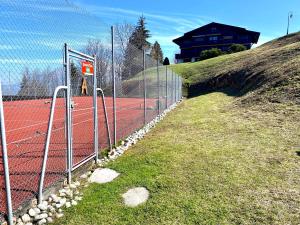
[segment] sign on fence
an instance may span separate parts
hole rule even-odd
[[[85,75],[93,75],[94,71],[93,64],[91,62],[83,61],[82,64],[82,74]]]

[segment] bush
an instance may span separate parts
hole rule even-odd
[[[203,60],[219,56],[225,53],[221,51],[223,50],[221,50],[217,48],[213,48],[211,49],[202,51],[200,54],[200,60]]]
[[[248,49],[244,46],[245,45],[240,44],[232,44],[229,48],[229,53],[234,53],[244,51]]]

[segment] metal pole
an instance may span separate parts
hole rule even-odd
[[[173,72],[172,70],[171,81],[171,104],[175,103],[173,102],[173,98],[174,90],[173,91],[174,87],[174,85],[173,78],[174,80]]]
[[[157,106],[158,116],[160,113],[160,89],[159,74],[159,69],[158,65],[159,67],[159,62],[157,58],[157,87],[158,99]]]
[[[165,82],[166,90],[166,110],[168,107],[168,85],[167,76],[168,78],[167,73],[167,64],[166,66],[166,75],[165,73],[166,77],[166,84]]]
[[[147,95],[146,90],[146,80],[145,71],[146,67],[145,56],[145,51],[143,48],[143,75],[144,91],[144,123],[146,126],[146,93]]]
[[[113,134],[114,142],[114,146],[116,146],[117,142],[117,133],[116,128],[117,130],[116,123],[117,119],[116,118],[116,83],[115,75],[114,62],[114,28],[115,27],[111,26],[111,43],[112,51],[111,49],[112,64],[111,68],[112,70],[112,74],[113,92],[113,128],[114,136]]]
[[[53,96],[51,106],[50,115],[48,123],[48,127],[46,140],[44,154],[42,165],[41,174],[39,183],[38,202],[40,204],[42,203],[43,197],[43,192],[42,194],[43,189],[45,174],[46,170],[46,166],[48,158],[49,149],[51,136],[52,128],[53,121],[55,108],[57,96],[58,91],[62,89],[66,89],[69,87],[65,86],[57,86],[55,90]]]
[[[68,46],[65,42],[65,86],[67,86],[66,95],[67,98],[66,103],[66,108],[67,128],[67,163],[68,181],[69,185],[71,182],[72,161],[72,150],[71,141],[72,143],[71,134],[71,128],[72,130],[71,123],[71,99],[70,101],[71,95],[71,91],[70,72],[70,66],[69,57]]]
[[[98,140],[98,114],[97,97],[97,58],[95,54],[94,57],[94,67],[93,88],[93,92],[94,110],[94,142],[95,160],[96,164],[97,162],[99,157],[98,150],[99,149],[98,146],[99,145]]]
[[[105,98],[103,90],[101,88],[97,88],[97,92],[99,91],[101,93],[102,99],[103,108],[105,117],[106,124],[106,128],[108,136],[108,139],[110,150],[112,150],[111,139],[111,137],[110,132],[108,119],[106,107]]]
[[[9,225],[13,225],[13,214],[11,196],[11,192],[10,181],[9,172],[7,147],[6,138],[6,132],[4,116],[3,101],[1,82],[0,83],[0,112],[1,132],[2,152],[2,156],[4,171],[5,184],[6,194],[6,199],[7,211],[8,221]]]

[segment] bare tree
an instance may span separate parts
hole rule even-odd
[[[110,53],[109,49],[99,40],[89,40],[87,45],[84,50],[84,52],[90,55],[96,55],[97,57],[96,73],[97,79],[97,87],[101,87],[103,88],[107,86],[111,79],[110,80],[110,76],[108,73],[108,68],[111,56]]]

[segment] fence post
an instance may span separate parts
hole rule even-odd
[[[159,74],[159,66],[158,68],[159,64],[159,60],[157,58],[156,62],[157,60],[156,65],[157,63],[156,67],[157,65],[157,87],[158,99],[157,106],[158,116],[160,113],[160,89]]]
[[[71,143],[72,145],[71,128],[72,130],[71,123],[71,99],[70,101],[71,95],[71,89],[70,74],[69,67],[70,69],[69,62],[69,51],[68,46],[65,42],[65,86],[67,86],[66,95],[66,108],[67,134],[67,162],[68,180],[68,184],[72,183],[71,182],[72,161],[72,148]]]
[[[3,166],[4,168],[5,187],[6,191],[6,199],[7,211],[8,221],[9,225],[13,225],[13,214],[11,197],[11,193],[10,180],[9,174],[8,155],[7,151],[6,134],[5,123],[4,116],[3,101],[2,96],[2,92],[1,81],[0,84],[0,113],[1,133],[2,153]]]
[[[99,153],[98,152],[99,150],[98,145],[99,147],[98,138],[99,138],[98,131],[98,107],[97,100],[98,102],[97,93],[97,58],[95,54],[94,56],[94,72],[93,83],[94,81],[93,87],[93,91],[94,111],[94,143],[95,159],[95,163],[97,163],[99,157]]]
[[[146,112],[146,93],[147,95],[146,90],[146,77],[145,73],[146,65],[145,51],[143,48],[143,79],[144,95],[144,125],[146,125],[146,115],[147,117]]]
[[[168,107],[168,83],[167,76],[168,78],[167,74],[168,70],[167,72],[167,64],[166,67],[166,75],[165,73],[166,77],[166,84],[165,82],[166,90],[166,94],[165,92],[166,96],[166,110]]]
[[[171,106],[173,103],[173,72],[171,69],[172,74],[171,72]]]
[[[113,142],[115,147],[117,143],[117,133],[116,128],[117,130],[116,123],[117,119],[116,118],[116,84],[114,64],[114,28],[115,27],[111,26],[111,49],[112,47],[111,53],[111,57],[112,57],[111,61],[112,65],[111,64],[112,74],[113,92],[113,131],[114,135],[113,136],[114,140]]]

